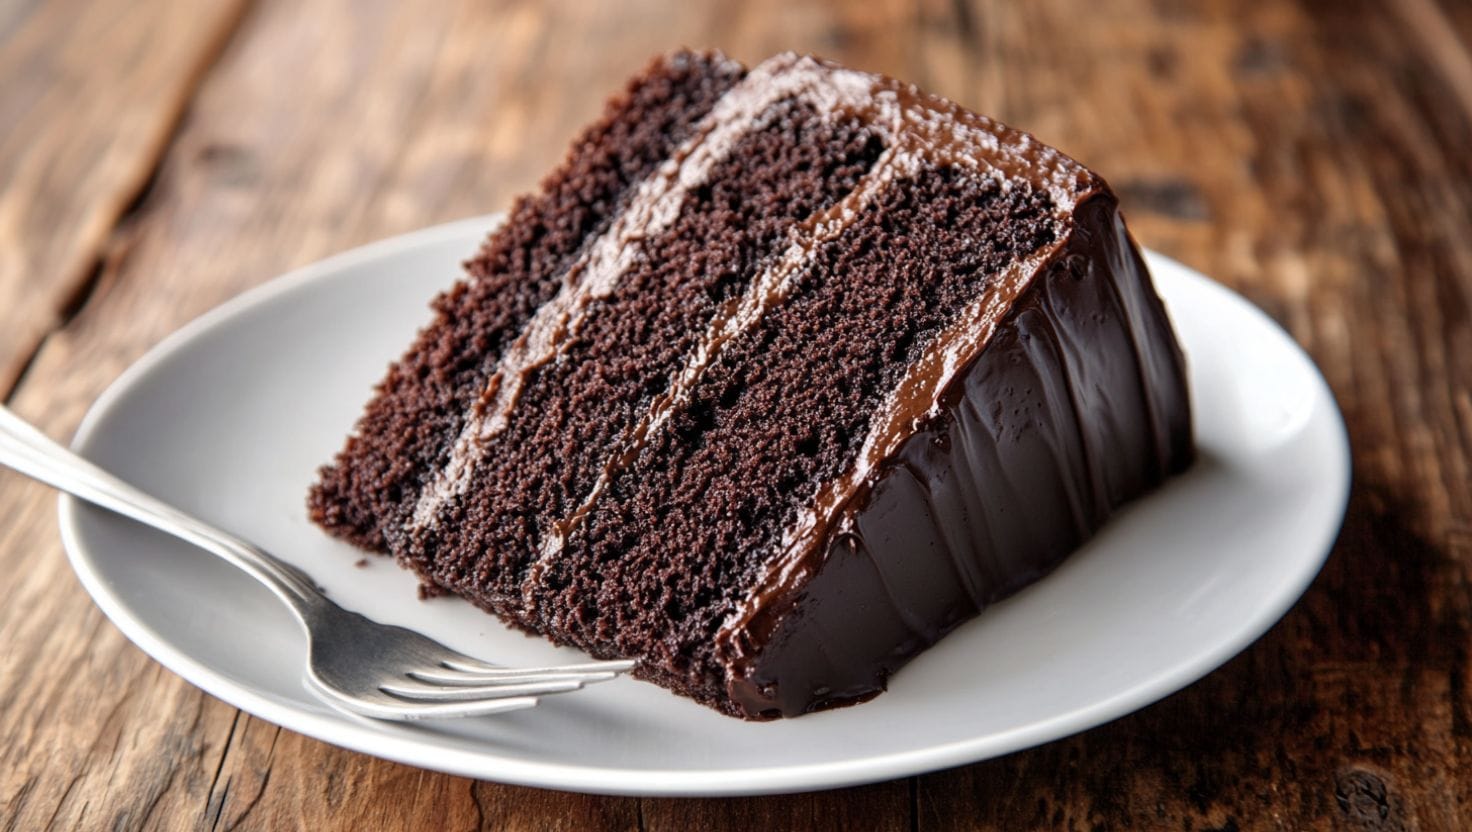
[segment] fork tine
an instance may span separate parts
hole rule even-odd
[[[539,696],[569,692],[581,689],[584,683],[576,680],[556,680],[519,684],[450,687],[412,683],[392,683],[381,685],[378,690],[397,698],[419,702],[459,702],[505,699],[526,696]]]
[[[506,667],[479,661],[456,653],[453,657],[441,659],[439,664],[445,669],[490,677],[507,675],[514,676],[530,673],[543,673],[626,672],[636,666],[637,661],[632,659],[613,660],[537,667]]]
[[[0,405],[0,463],[74,496],[177,537],[227,561],[263,583],[281,599],[307,631],[306,684],[332,706],[364,716],[396,720],[481,715],[537,706],[537,697],[580,689],[586,684],[612,679],[634,665],[626,661],[524,669],[498,667],[449,650],[427,635],[408,628],[386,625],[336,605],[305,573],[239,537],[216,528],[133,487],[59,445]],[[440,664],[427,678],[415,679],[405,672],[405,666]],[[400,683],[378,686],[382,678],[400,679]],[[465,677],[446,684],[445,676],[460,673]]]
[[[351,696],[324,684],[309,673],[309,686],[322,695],[325,701],[337,708],[365,717],[394,721],[413,721],[429,719],[490,716],[534,707],[540,703],[536,697],[527,696],[469,701],[415,701],[391,699],[386,695],[379,697]]]
[[[400,703],[395,710],[378,715],[377,718],[405,721],[412,721],[424,719],[473,717],[487,716],[535,707],[539,701],[536,697],[516,697],[504,699],[484,700],[469,702]]]
[[[592,671],[570,672],[531,670],[512,673],[483,674],[454,671],[430,671],[411,670],[405,674],[412,679],[429,684],[446,686],[503,685],[527,682],[573,680],[589,683],[605,681],[615,678],[620,674],[614,671]]]

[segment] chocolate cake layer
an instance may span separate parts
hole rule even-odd
[[[426,564],[426,574],[439,585],[534,629],[540,625],[522,609],[524,570],[542,547],[545,523],[568,515],[594,486],[609,452],[666,389],[669,381],[719,309],[741,295],[782,238],[796,224],[847,194],[883,149],[877,138],[852,119],[830,123],[808,104],[789,100],[775,103],[710,171],[705,184],[686,191],[670,227],[654,238],[628,241],[631,263],[603,290],[584,294],[581,305],[568,304],[565,337],[530,356],[519,381],[500,381],[520,386],[513,406],[499,430],[480,432],[481,455],[497,464],[477,466],[467,477],[461,498],[439,502],[437,512],[409,542],[411,557]]]
[[[718,650],[731,667],[728,694],[746,716],[787,716],[876,695],[892,672],[979,611],[1043,576],[1097,531],[1116,508],[1188,466],[1193,453],[1181,358],[1165,313],[1110,195],[1100,194],[1079,208],[1071,237],[1044,274],[1024,293],[981,355],[946,394],[940,416],[908,438],[870,487],[851,497],[826,549],[813,549],[753,597],[720,635]]]
[[[948,167],[928,169],[895,182],[854,217],[844,234],[816,249],[781,304],[728,344],[640,456],[624,469],[554,559],[549,557],[536,593],[538,611],[551,632],[598,654],[647,656],[644,673],[662,672],[710,705],[726,700],[726,674],[715,653],[717,632],[782,543],[782,535],[823,486],[852,467],[884,399],[941,330],[1013,260],[1053,241],[1057,232],[1049,195],[1022,185],[1004,190],[998,181]]]
[[[315,518],[335,534],[392,551],[436,586],[460,594],[518,626],[602,655],[639,658],[638,674],[728,713],[754,719],[798,713],[873,696],[897,667],[983,607],[1045,573],[1098,528],[1113,510],[1190,462],[1191,442],[1182,357],[1104,181],[1049,146],[910,86],[794,55],[777,56],[747,73],[716,57],[681,56],[655,65],[532,201],[522,204],[471,267],[471,280],[438,303],[438,318],[385,383],[356,434],[311,497]],[[664,142],[620,124],[648,85]]]
[[[515,338],[534,312],[555,294],[573,260],[592,236],[608,226],[631,190],[657,169],[722,95],[746,73],[742,66],[717,54],[678,53],[655,61],[607,105],[605,115],[575,142],[566,162],[543,182],[539,194],[518,199],[501,229],[490,237],[480,253],[466,265],[470,277],[434,300],[435,319],[384,378],[346,445],[332,465],[324,468],[308,499],[311,519],[331,532],[370,550],[389,551],[390,537],[403,535],[406,514],[433,473],[447,465],[452,445],[484,391],[486,381],[507,342]],[[413,561],[422,575],[429,572],[425,561]]]

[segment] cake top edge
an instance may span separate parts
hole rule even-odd
[[[934,164],[958,165],[976,170],[990,169],[1008,179],[1026,181],[1049,192],[1062,214],[1070,212],[1077,203],[1097,192],[1109,190],[1107,183],[1090,168],[1028,132],[979,113],[959,103],[890,76],[851,68],[820,56],[789,51],[772,56],[748,70],[750,78],[795,78],[797,92],[825,109],[850,112],[885,132],[887,141]]]

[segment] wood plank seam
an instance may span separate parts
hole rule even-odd
[[[6,823],[4,832],[15,832],[23,808],[29,796],[34,789],[38,778],[34,775],[28,778],[18,790],[12,802],[6,807],[10,818]],[[52,819],[48,822],[48,826],[54,822],[55,814],[53,813]],[[58,811],[61,804],[58,802]]]
[[[46,824],[46,828],[53,828],[60,813],[78,784],[83,780],[84,774],[78,774],[72,777],[61,797],[58,801],[52,814],[48,819]]]
[[[139,222],[145,213],[141,200],[128,214],[121,216],[100,247],[92,266],[83,280],[68,288],[68,293],[61,300],[56,315],[20,363],[10,387],[0,395],[0,402],[7,404],[19,393],[30,371],[52,337],[70,326],[91,300],[117,277],[138,240]]]
[[[226,803],[229,781],[226,782],[226,793],[221,794],[218,801],[214,797],[231,748],[231,744],[239,725],[243,712],[237,709],[234,714],[226,737],[221,747],[218,761],[211,780],[210,786],[205,795],[206,801],[204,816],[209,819],[211,829],[217,828]]]
[[[147,154],[130,182],[126,183],[104,217],[106,228],[88,247],[91,251],[76,265],[66,269],[56,279],[62,288],[62,301],[51,317],[7,369],[0,365],[0,402],[10,403],[49,337],[70,324],[86,305],[96,288],[109,251],[116,243],[120,229],[136,221],[153,190],[162,167],[178,140],[195,96],[239,31],[254,0],[244,0],[216,31],[201,52],[198,61],[187,69],[187,81],[172,110],[167,113],[157,134],[149,144]]]
[[[270,746],[267,752],[267,759],[256,792],[246,804],[236,819],[224,827],[224,832],[230,832],[241,825],[261,802],[266,793],[271,777],[275,751],[282,729],[278,726],[270,725],[274,729]],[[226,802],[222,799],[222,806]]]
[[[1401,0],[1388,5],[1395,10],[1412,37],[1420,42],[1425,51],[1427,61],[1441,76],[1448,90],[1467,118],[1472,120],[1472,53],[1466,43],[1462,42],[1443,9],[1433,0]]]

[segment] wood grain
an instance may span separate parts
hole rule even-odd
[[[1344,411],[1356,459],[1350,512],[1330,563],[1301,603],[1264,639],[1206,679],[1142,712],[1067,741],[954,770],[848,790],[770,798],[699,800],[608,799],[473,782],[345,752],[244,715],[184,683],[121,639],[71,578],[58,543],[50,493],[0,474],[0,574],[12,576],[0,631],[0,828],[959,829],[1458,829],[1472,826],[1472,579],[1472,85],[1472,7],[1442,0],[1236,2],[1007,0],[701,3],[300,3],[260,0],[242,18],[234,5],[0,5],[0,359],[12,377],[28,366],[9,403],[58,437],[68,436],[95,395],[148,347],[198,313],[288,268],[377,237],[502,207],[549,168],[613,85],[655,53],[678,45],[717,46],[748,62],[791,47],[907,78],[1034,132],[1103,172],[1119,190],[1136,237],[1245,293],[1282,323],[1320,364]]]
[[[0,391],[8,394],[40,339],[84,300],[99,260],[132,201],[142,193],[193,91],[238,18],[244,3],[239,0],[152,0],[130,4],[69,0],[40,4],[13,3],[0,16],[0,78],[5,82],[0,101],[0,332]]]

